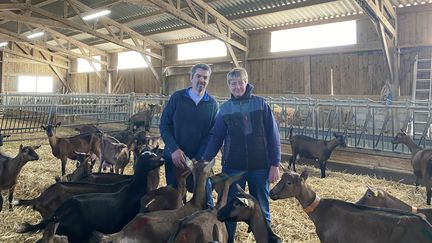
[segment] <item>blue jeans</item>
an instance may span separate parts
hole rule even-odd
[[[172,161],[171,155],[167,155],[165,154],[163,155],[165,162],[165,170],[166,184],[169,185],[176,186],[177,182],[174,175],[174,171],[175,167]],[[206,208],[213,208],[214,206],[214,202],[212,196],[212,185],[210,179],[207,180],[206,189]],[[189,175],[187,179],[188,180],[193,180],[193,179],[192,175]]]
[[[240,179],[230,186],[228,197],[228,202],[230,202],[235,196],[237,192],[236,184],[238,184],[244,189],[247,181],[248,185],[249,193],[258,201],[260,205],[266,220],[270,224],[269,196],[269,191],[268,170],[256,170],[252,171],[247,171]],[[236,222],[226,222],[226,225],[228,233],[228,243],[232,243],[234,242],[236,227]],[[223,166],[222,171],[229,175],[235,175],[243,171],[239,170],[229,169]]]

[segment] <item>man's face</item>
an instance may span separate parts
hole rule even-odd
[[[243,96],[246,90],[247,83],[243,80],[240,78],[232,78],[229,80],[229,84],[228,86],[231,93],[235,98],[239,98],[239,97]]]
[[[209,81],[210,76],[210,72],[211,71],[198,68],[195,72],[193,76],[191,77],[192,89],[197,92],[200,93],[205,91]]]

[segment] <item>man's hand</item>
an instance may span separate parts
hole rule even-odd
[[[269,182],[272,183],[273,183],[279,180],[280,176],[279,171],[279,167],[277,166],[271,166],[269,172]]]
[[[181,168],[184,169],[185,167],[185,161],[186,156],[182,150],[180,149],[178,149],[171,154],[171,155],[173,163],[177,168]]]

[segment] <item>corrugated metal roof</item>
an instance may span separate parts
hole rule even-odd
[[[205,0],[209,5],[236,25],[241,29],[249,31],[298,23],[319,21],[323,19],[328,19],[362,14],[362,10],[354,0],[259,0]],[[181,20],[163,11],[151,4],[139,1],[99,0],[80,0],[80,2],[92,7],[101,8],[106,5],[111,11],[110,18],[158,42],[168,42],[178,40],[195,39],[209,36],[185,23]],[[77,34],[80,32],[63,29],[56,30],[67,35],[72,35],[77,39],[90,44],[100,44],[103,42],[95,37],[85,34]],[[413,6],[423,4],[431,4],[432,0],[390,0],[394,6]],[[63,9],[63,1],[58,1],[41,7],[54,13],[61,13]],[[17,26],[13,24],[1,25],[1,28],[11,29]],[[33,0],[32,3],[44,2],[42,0]],[[182,11],[189,13],[189,8]],[[73,17],[73,21],[80,21]],[[109,46],[102,46],[109,49]],[[320,4],[310,5],[320,2]]]

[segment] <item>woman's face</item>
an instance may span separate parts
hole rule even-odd
[[[243,96],[246,90],[247,83],[239,77],[237,78],[232,78],[229,80],[229,84],[228,86],[231,93],[235,98],[239,98],[239,97]]]

